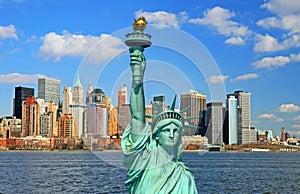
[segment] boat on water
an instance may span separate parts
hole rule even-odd
[[[270,150],[270,149],[256,148],[249,148],[249,152],[269,152]]]

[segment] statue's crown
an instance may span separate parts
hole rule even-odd
[[[153,129],[156,125],[156,124],[163,120],[168,119],[175,119],[181,121],[182,121],[182,117],[181,113],[177,112],[173,110],[170,110],[163,112],[159,114],[155,117],[153,122],[152,123]]]

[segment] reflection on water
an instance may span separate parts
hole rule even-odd
[[[122,164],[123,157],[121,152],[18,152],[0,152],[0,192],[3,193],[113,193],[127,193],[124,185],[127,171]],[[192,153],[184,153],[183,158],[186,165],[191,168],[194,174],[199,193],[297,193],[300,189],[300,153],[208,153],[204,154]]]

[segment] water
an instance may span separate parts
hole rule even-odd
[[[115,152],[26,152],[0,152],[0,193],[127,193],[124,185],[127,170],[122,167],[122,153]],[[300,153],[209,153],[204,154],[194,153],[183,153],[184,161],[187,166],[191,168],[194,173],[195,179],[199,193],[298,193],[300,190]]]

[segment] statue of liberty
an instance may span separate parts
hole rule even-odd
[[[146,67],[146,60],[143,54],[144,48],[151,46],[151,36],[143,33],[147,23],[144,17],[135,20],[133,27],[135,32],[126,35],[126,39],[125,43],[129,46],[130,56],[130,65],[132,73],[132,87],[130,97],[131,117],[131,121],[124,133],[122,139],[122,148],[124,155],[124,164],[128,169],[127,180],[124,184],[130,193],[149,193],[162,194],[172,193],[193,194],[198,192],[194,181],[194,177],[190,169],[185,166],[182,160],[182,143],[181,138],[183,131],[182,116],[180,112],[174,111],[176,98],[175,98],[170,110],[162,112],[154,117],[151,124],[146,121],[144,92],[143,83],[144,74]]]

